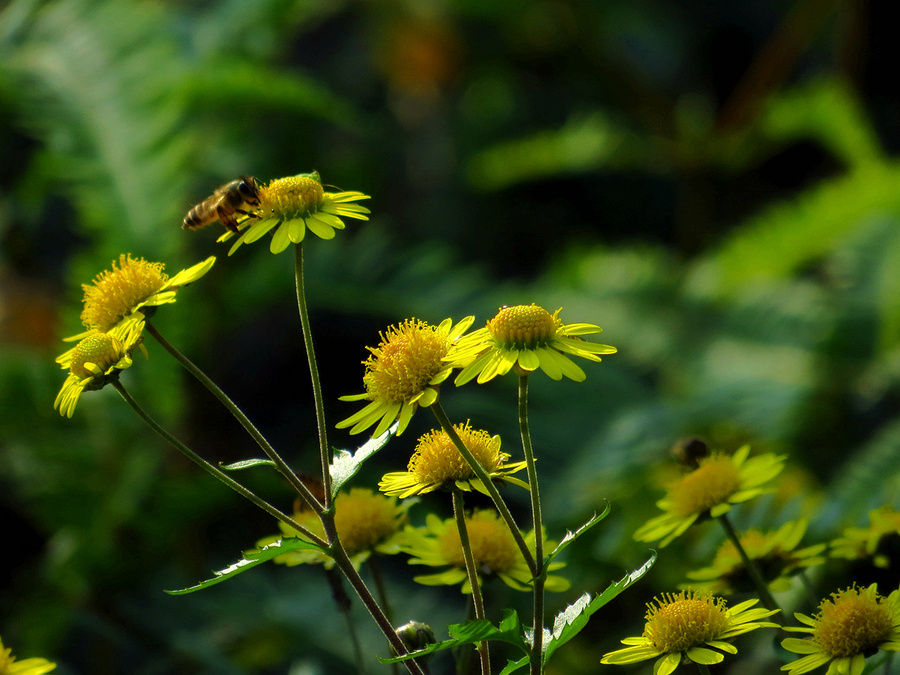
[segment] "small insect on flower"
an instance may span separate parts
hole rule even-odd
[[[182,227],[189,230],[201,228],[211,224],[218,220],[231,232],[238,234],[236,214],[252,217],[258,217],[252,210],[260,206],[259,192],[260,186],[256,178],[249,176],[242,176],[238,179],[230,182],[216,189],[212,195],[193,207],[184,218]]]

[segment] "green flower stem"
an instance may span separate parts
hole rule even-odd
[[[292,518],[283,513],[229,476],[224,472],[205,460],[159,425],[130,395],[119,380],[115,380],[111,384],[119,393],[125,401],[155,432],[170,444],[210,474],[272,516],[300,532],[311,542],[326,549],[328,544]]]
[[[710,675],[710,672],[708,666],[704,664],[698,663],[695,662],[701,675]]]
[[[752,579],[763,604],[767,609],[781,611],[780,607],[772,595],[758,568],[749,557],[746,553],[735,530],[727,517],[726,513],[717,518],[721,523],[727,535],[732,542],[739,554],[744,565]]]
[[[396,633],[392,625],[363,581],[337,537],[333,519],[323,517],[322,522],[327,536],[332,543],[327,551],[352,587],[390,644],[396,655],[401,656],[409,653],[402,641]],[[422,668],[414,659],[409,659],[402,662],[409,672],[413,675],[424,675]]]
[[[295,256],[295,287],[307,361],[309,365],[315,405],[323,484],[325,496],[324,511],[319,511],[321,521],[330,546],[329,553],[337,566],[351,585],[387,639],[396,654],[403,655],[408,653],[389,620],[356,570],[341,543],[335,526],[330,465],[331,454],[329,449],[324,407],[324,401],[314,348],[305,291],[303,247],[301,243],[294,246]],[[419,664],[411,659],[403,662],[408,671],[416,675],[424,675]]]
[[[477,569],[468,534],[464,510],[464,498],[459,488],[453,487],[452,492],[453,510],[459,534],[464,557],[467,575],[472,591],[472,599],[476,619],[486,619],[483,601]],[[489,643],[485,640],[480,643],[478,649],[481,665],[482,675],[490,675]]]
[[[316,361],[305,291],[303,247],[301,242],[294,245],[295,257],[295,283],[299,314],[307,359],[309,365],[315,405],[323,483],[325,496],[325,511],[331,510],[332,498],[332,481],[329,469],[331,458],[327,437],[327,427],[325,417],[324,402],[319,374]]]
[[[487,490],[495,506],[507,525],[521,552],[532,575],[537,577],[537,568],[534,557],[502,497],[487,472],[467,448],[450,422],[439,401],[435,401],[430,407],[441,426]]]
[[[377,554],[373,551],[372,555],[366,561],[375,589],[375,593],[380,604],[389,622],[394,623],[390,604],[379,560]],[[399,672],[397,663],[391,663],[391,670],[395,675]],[[427,670],[426,664],[423,664],[423,670]]]
[[[351,601],[343,586],[341,573],[335,568],[325,568],[324,572],[332,593],[332,597],[339,612],[345,620],[347,633],[353,649],[357,672],[361,675],[365,674],[365,662],[355,623],[351,611]]]
[[[146,330],[192,375],[211,392],[238,421],[264,452],[276,465],[279,471],[289,482],[309,506],[318,512],[322,511],[322,506],[311,492],[244,414],[215,383],[183,354],[167,341],[148,319],[145,323]]]
[[[800,579],[806,597],[806,601],[808,604],[810,610],[814,611],[818,605],[819,601],[816,596],[808,576],[805,570],[801,569],[797,575]]]
[[[531,659],[531,675],[540,675],[543,669],[543,642],[544,587],[547,573],[544,568],[542,516],[538,482],[527,414],[528,374],[521,374],[518,381],[518,416],[523,448],[529,481],[535,540],[535,559],[536,569],[534,576],[533,611],[534,631]]]
[[[373,551],[372,555],[367,560],[367,565],[380,603],[384,610],[386,616],[393,623],[392,613],[379,560],[377,554]]]

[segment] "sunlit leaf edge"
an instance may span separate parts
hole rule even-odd
[[[602,593],[590,600],[590,594],[585,594],[556,616],[549,639],[545,641],[545,661],[561,646],[572,639],[586,626],[590,617],[614,598],[633,584],[646,574],[656,561],[657,555],[654,551],[649,559],[639,568],[634,570],[617,582],[613,582]]]
[[[291,551],[303,549],[322,550],[321,548],[309,542],[296,538],[283,538],[260,549],[244,552],[245,557],[222,570],[214,572],[215,576],[194,586],[178,590],[165,590],[168,595],[182,595],[192,593],[210,587],[235,576],[277,556]]]
[[[347,450],[336,450],[329,469],[332,479],[332,489],[333,495],[337,495],[341,487],[357,473],[361,467],[362,463],[372,456],[386,444],[397,430],[398,423],[394,423],[383,435],[371,439],[361,446],[353,453]]]
[[[575,531],[568,531],[556,547],[545,559],[545,568],[549,566],[553,559],[579,537],[605,518],[609,513],[611,509],[609,502],[607,502],[606,507],[602,513],[593,515],[592,518]]]

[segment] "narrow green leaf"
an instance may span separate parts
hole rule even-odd
[[[606,517],[610,511],[610,506],[607,501],[606,507],[602,513],[598,515],[596,514],[587,522],[574,532],[568,531],[556,547],[545,559],[545,567],[549,566],[553,559],[579,537]]]
[[[656,560],[656,552],[642,566],[629,574],[619,581],[613,583],[599,595],[591,599],[590,594],[585,594],[555,617],[552,631],[545,630],[545,662],[561,646],[573,638],[586,626],[591,615],[601,608],[647,573]]]
[[[214,572],[215,576],[196,585],[185,589],[170,591],[166,589],[165,593],[172,595],[183,595],[204,589],[233,577],[277,556],[294,550],[305,549],[323,550],[312,543],[295,538],[283,538],[260,549],[244,552],[245,557],[222,570]]]
[[[342,486],[359,471],[363,462],[387,444],[396,431],[399,424],[395,423],[381,436],[371,439],[357,449],[355,453],[345,450],[337,450],[330,466],[330,472],[332,479],[332,491],[336,496]]]
[[[220,468],[227,471],[234,471],[241,470],[258,466],[267,466],[277,468],[275,463],[273,461],[266,459],[250,459],[228,464],[219,463]]]

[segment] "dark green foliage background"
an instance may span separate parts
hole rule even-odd
[[[336,397],[360,391],[364,351],[386,326],[413,315],[431,322],[475,313],[479,325],[504,304],[538,302],[571,322],[596,322],[620,353],[586,367],[585,384],[533,377],[531,418],[551,536],[557,539],[612,502],[612,515],[567,552],[572,595],[548,600],[553,611],[644,563],[649,551],[629,535],[654,512],[673,441],[697,433],[727,451],[744,444],[789,455],[780,495],[735,511],[737,526],[774,527],[800,515],[810,519],[810,542],[835,536],[881,503],[897,504],[900,487],[900,182],[896,40],[880,2],[630,3],[581,0],[386,2],[239,0],[179,2],[13,0],[0,10],[0,493],[8,571],[0,580],[0,636],[18,655],[55,658],[61,673],[352,673],[352,655],[320,570],[264,566],[194,596],[170,597],[162,590],[190,586],[231,562],[276,526],[154,437],[109,389],[83,397],[72,420],[59,419],[51,404],[64,378],[52,359],[65,348],[59,338],[79,332],[80,288],[122,252],[165,262],[172,273],[216,253],[214,270],[158,314],[157,326],[230,394],[298,470],[316,471],[313,412],[293,295],[291,255],[273,257],[261,243],[227,258],[213,230],[183,233],[179,222],[189,207],[220,184],[247,172],[264,180],[318,169],[326,183],[372,195],[370,223],[353,222],[334,241],[306,245],[313,321],[331,424],[357,409]],[[211,461],[231,462],[258,455],[249,437],[153,343],[123,378],[129,389],[164,424]],[[586,673],[625,636],[639,634],[645,601],[683,581],[684,570],[705,566],[721,532],[705,526],[664,550],[650,575],[594,617],[586,632],[557,655],[553,672]],[[518,456],[512,380],[442,392],[450,416],[502,434],[506,450]],[[464,607],[453,593],[412,586],[404,560],[384,561],[398,625],[414,618],[439,627],[462,619]],[[433,425],[426,410],[353,483],[373,486],[381,473],[404,467],[416,437]],[[277,479],[260,470],[248,478],[268,499],[289,509],[292,495]],[[741,673],[773,671],[771,650],[742,649]],[[512,605],[527,614],[527,599],[499,587],[488,591],[492,612]],[[372,623],[356,608],[367,650],[384,653]],[[446,505],[435,495],[413,509],[413,518]],[[361,440],[335,431],[333,444],[349,448]]]

